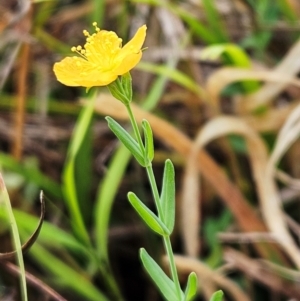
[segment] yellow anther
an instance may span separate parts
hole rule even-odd
[[[89,36],[89,32],[87,30],[83,30],[83,34],[86,36]]]
[[[79,51],[82,50],[82,46],[79,45],[75,48]]]
[[[96,27],[97,26],[97,22],[93,22],[92,25]]]
[[[76,47],[74,45],[71,49],[72,52],[76,52]]]

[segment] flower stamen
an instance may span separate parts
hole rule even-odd
[[[83,58],[87,60],[86,50],[81,47],[83,46],[78,45],[80,46],[75,47],[74,45],[71,49],[71,51],[76,53],[82,57]]]

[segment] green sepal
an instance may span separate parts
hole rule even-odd
[[[171,301],[181,301],[184,296],[183,292],[182,292],[180,300],[178,300],[178,298],[176,294],[176,290],[174,282],[171,280],[159,266],[147,252],[144,248],[140,248],[140,257],[144,267],[153,281],[159,289],[166,300]]]
[[[189,301],[194,300],[192,299],[196,296],[197,290],[197,276],[195,272],[193,272],[189,275],[186,288],[185,293],[184,301]]]
[[[153,135],[151,127],[149,122],[145,119],[142,122],[142,127],[144,132],[145,146],[145,157],[146,155],[145,162],[147,159],[149,163],[152,162],[152,161],[154,157],[154,150]]]
[[[112,95],[126,105],[128,105],[132,100],[132,81],[131,76],[129,72],[127,72],[127,73],[123,75],[118,77],[114,82],[110,83],[107,87]]]
[[[128,72],[124,74],[119,78],[121,78],[121,82],[123,89],[124,93],[129,101],[130,103],[132,100],[132,81],[131,74]]]
[[[147,207],[133,192],[129,192],[127,196],[129,201],[134,208],[140,216],[151,229],[155,232],[163,236],[170,235],[168,228],[164,225],[162,221]]]
[[[129,150],[139,163],[141,165],[145,168],[145,162],[143,154],[139,146],[139,145],[129,133],[117,122],[112,118],[108,116],[104,118],[108,121],[108,125],[111,130],[116,136],[126,147]]]
[[[171,161],[172,160],[167,159],[165,163],[163,178],[161,195],[160,197],[160,201],[162,209],[162,213],[163,215],[162,219],[167,228],[168,228],[171,234],[173,230],[175,222],[175,174],[174,167]]]
[[[223,295],[223,293],[220,289],[219,291],[217,291],[211,296],[210,301],[222,301],[224,293]]]

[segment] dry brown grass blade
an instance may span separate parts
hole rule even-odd
[[[22,156],[23,142],[22,140],[23,136],[23,131],[25,115],[26,89],[27,91],[27,77],[28,67],[29,53],[30,49],[28,44],[24,44],[21,53],[21,60],[19,72],[18,83],[18,98],[17,105],[15,113],[15,132],[14,139],[12,147],[12,154],[16,159],[20,160]]]
[[[230,134],[235,134],[242,135],[247,141],[250,160],[261,206],[262,213],[267,224],[270,230],[280,244],[299,269],[300,267],[300,251],[291,237],[286,224],[280,205],[280,198],[272,174],[267,167],[268,161],[268,157],[267,150],[262,140],[256,132],[252,130],[249,126],[240,119],[235,117],[222,117],[217,117],[206,124],[200,131],[196,139],[187,163],[187,172],[190,176],[189,179],[197,177],[197,171],[194,167],[197,163],[199,150],[214,139]],[[198,198],[196,190],[191,192],[194,196],[194,200]]]
[[[223,171],[203,149],[198,154],[197,166],[200,168],[202,174],[211,184],[227,206],[231,210],[242,230],[248,232],[258,231],[266,232],[267,230],[263,222],[261,221],[252,208],[234,184],[230,182]],[[161,140],[170,147],[175,150],[185,158],[190,153],[192,146],[191,140],[181,132],[169,123],[141,109],[133,104],[133,108],[134,114],[139,122],[145,117],[150,123],[154,132],[155,137]],[[95,103],[95,111],[101,114],[111,116],[117,119],[128,120],[128,116],[125,107],[111,96],[102,94],[97,99]],[[283,257],[279,251],[273,246],[269,248],[265,246],[257,244],[255,246],[260,254],[265,258],[272,256],[277,256],[279,260],[284,261]]]
[[[200,170],[197,164],[198,154],[202,147],[198,147],[197,140],[193,143],[191,152],[187,157],[187,162],[186,169],[183,180],[182,195],[180,209],[181,230],[183,237],[183,243],[185,252],[188,256],[195,257],[198,255],[201,247],[198,235],[201,227],[201,210],[200,183],[199,174]],[[226,139],[219,139],[221,149],[226,153],[229,166],[236,183],[241,179],[237,159],[228,142]]]
[[[278,134],[276,142],[271,154],[268,164],[268,172],[274,175],[276,167],[276,165],[281,158],[284,154],[299,137],[300,129],[300,105],[298,105],[291,113],[282,127]]]
[[[244,98],[241,104],[244,111],[249,111],[254,109],[263,104],[267,103],[273,99],[280,93],[290,84],[294,84],[298,85],[295,80],[296,75],[299,73],[300,67],[300,59],[299,61],[300,53],[300,41],[297,41],[287,54],[276,67],[272,70],[270,72],[275,74],[281,76],[281,80],[272,83],[271,76],[270,74],[270,80],[266,79],[266,80],[271,82],[265,84],[256,92]]]
[[[265,264],[260,261],[255,260],[251,259],[242,253],[237,251],[230,248],[227,248],[224,253],[224,259],[232,265],[232,266],[246,274],[249,277],[265,285],[273,290],[278,293],[281,293],[296,300],[300,300],[300,287],[298,283],[293,283],[282,278],[272,270]]]
[[[184,250],[187,255],[191,257],[195,257],[198,255],[200,247],[199,230],[201,227],[201,215],[200,211],[201,205],[199,204],[200,200],[200,195],[199,170],[197,162],[194,161],[194,157],[198,161],[198,150],[196,150],[195,157],[190,156],[192,155],[187,156],[187,165],[185,174],[183,180],[183,184],[181,201],[180,206],[180,223],[183,241]],[[194,153],[194,147],[192,147],[191,153],[195,154]]]
[[[251,70],[236,68],[228,67],[220,69],[210,76],[207,82],[206,86],[210,101],[215,108],[219,111],[220,103],[220,96],[223,89],[228,85],[237,81],[250,80],[268,81],[271,82],[276,83],[275,86],[283,86],[285,87],[290,84],[300,87],[300,81],[286,75],[279,70],[273,71],[269,71]],[[251,110],[262,104],[267,103],[267,101],[271,99],[270,96],[265,95],[264,101],[258,100],[261,98],[254,98],[253,94],[242,97],[237,105],[238,105],[237,112],[243,112]],[[275,96],[275,94],[271,96]]]
[[[23,137],[23,133],[25,114],[25,105],[27,94],[27,77],[29,68],[30,50],[30,45],[26,42],[21,49],[18,74],[17,87],[17,104],[15,114],[15,131],[14,140],[12,146],[12,154],[16,159],[20,160],[22,156],[23,143],[22,139]],[[23,28],[24,32],[28,33],[30,31],[32,14],[32,9],[30,9],[21,25]]]
[[[297,106],[299,102],[295,100],[295,103],[292,103],[283,107],[275,108],[269,108],[265,113],[257,115],[250,114],[242,117],[245,122],[253,129],[256,131],[261,132],[278,132],[291,112],[294,111],[295,107]]]
[[[188,274],[193,271],[197,274],[198,278],[198,286],[204,288],[205,290],[205,286],[211,282],[218,288],[224,289],[226,293],[234,300],[239,301],[250,301],[249,297],[232,281],[216,271],[212,270],[206,265],[200,261],[194,258],[185,257],[183,256],[175,255],[175,262],[177,267],[180,274]],[[162,259],[167,263],[167,256]]]
[[[2,1],[0,4],[0,33],[7,27],[13,23],[18,22],[29,10],[31,5],[31,1],[29,0],[18,1],[18,8],[16,11],[12,11],[7,8],[9,7],[7,3],[3,3],[8,1]]]

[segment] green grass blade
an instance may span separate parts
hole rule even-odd
[[[221,57],[225,64],[233,66],[238,67],[249,69],[251,68],[251,60],[247,54],[242,48],[237,45],[230,43],[226,43],[224,44],[219,44],[206,47],[203,51],[201,57],[204,59],[210,59],[214,60]],[[244,92],[250,93],[256,91],[260,87],[260,83],[257,81],[246,80],[241,82]]]
[[[154,64],[143,62],[142,62],[137,66],[137,70],[138,69],[156,74],[162,75],[167,77],[176,83],[190,91],[201,97],[205,95],[205,93],[197,83],[189,77],[183,73],[179,71],[164,65],[159,65],[159,66]]]
[[[4,206],[11,227],[10,228],[12,236],[13,243],[15,247],[16,251],[16,256],[18,265],[20,269],[20,279],[21,295],[21,299],[24,301],[28,301],[27,292],[27,288],[25,274],[25,269],[22,251],[21,248],[21,244],[20,237],[18,229],[14,215],[12,209],[9,196],[3,179],[1,173],[0,176],[0,208]]]
[[[108,235],[109,221],[111,214],[111,208],[119,186],[126,168],[131,157],[131,154],[125,146],[121,145],[118,149],[114,155],[106,172],[105,177],[102,182],[99,186],[96,200],[95,213],[95,232],[96,246],[100,257],[104,262],[108,263]]]
[[[12,171],[22,176],[29,182],[36,184],[39,188],[43,190],[48,194],[57,199],[62,199],[62,194],[60,185],[48,177],[46,176],[35,167],[31,165],[29,166],[23,163],[19,162],[10,155],[4,153],[0,153],[0,166],[10,171]]]
[[[88,132],[90,127],[94,109],[94,99],[90,99],[89,103],[83,109],[76,124],[70,143],[68,151],[67,158],[64,168],[62,178],[63,176],[63,191],[70,216],[72,227],[74,231],[81,241],[88,245],[90,242],[88,233],[84,223],[78,197],[77,184],[80,180],[80,176],[82,177],[86,176],[82,173],[77,180],[75,177],[76,169],[81,167],[80,166],[76,167],[76,158]]]
[[[92,167],[92,153],[93,143],[91,123],[90,123],[87,128],[75,158],[75,169],[76,189],[78,197],[80,209],[84,220],[87,223],[89,223],[92,213],[90,209],[93,205],[93,202],[91,198],[91,194],[92,174],[93,176]]]
[[[203,24],[196,18],[191,14],[177,5],[166,1],[152,0],[133,0],[133,2],[141,3],[145,3],[151,5],[157,6],[164,7],[171,11],[180,18],[187,23],[189,27],[197,36],[203,40],[203,42],[208,43],[208,44],[222,42],[215,36],[214,31],[213,31]]]
[[[279,0],[278,3],[280,9],[285,19],[291,22],[295,22],[298,20],[297,13],[292,7],[292,3],[290,1],[286,0]]]
[[[222,19],[220,15],[215,6],[214,0],[203,0],[202,2],[204,10],[204,13],[208,22],[208,26],[207,26],[213,33],[214,37],[218,39],[218,43],[227,42],[229,41],[229,38],[227,32],[225,31],[225,27],[222,21]]]
[[[85,256],[88,258],[90,255],[90,253],[86,247],[73,236],[69,233],[55,225],[52,224],[44,220],[38,239],[39,242],[46,246],[55,248],[59,249],[66,248],[72,251]],[[15,209],[13,210],[16,221],[19,228],[24,230],[28,233],[33,233],[39,221],[38,217],[32,215],[20,210]],[[6,221],[7,218],[4,212],[0,211],[0,221]]]
[[[92,1],[93,5],[93,9],[90,20],[91,20],[91,24],[93,22],[97,22],[98,25],[101,29],[103,24],[103,19],[105,10],[105,6],[106,2],[105,0],[94,0]]]
[[[69,289],[73,291],[82,296],[81,300],[90,301],[109,301],[106,296],[93,285],[91,281],[83,271],[78,271],[69,267],[66,263],[59,259],[37,243],[30,249],[30,254],[35,261],[39,263],[40,266],[55,277],[55,282],[61,286],[65,289]]]

